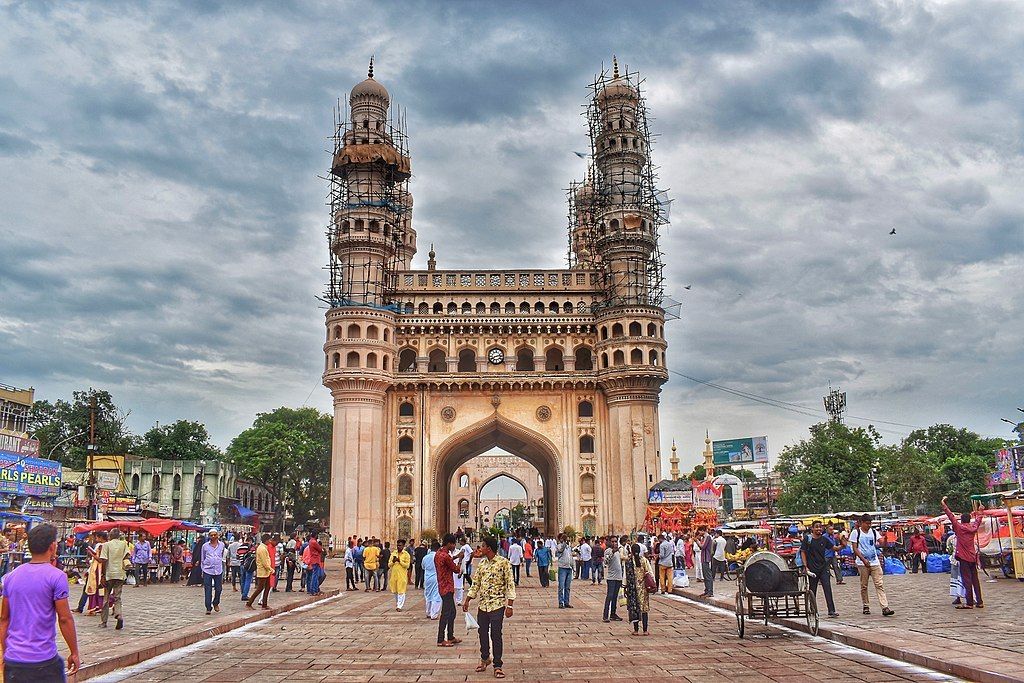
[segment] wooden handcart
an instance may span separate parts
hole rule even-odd
[[[771,620],[784,618],[805,619],[809,633],[817,635],[819,622],[815,595],[809,590],[807,577],[801,571],[789,568],[783,558],[772,552],[758,552],[751,556],[737,576],[736,613],[739,638],[744,636],[746,619],[763,620],[766,627]]]

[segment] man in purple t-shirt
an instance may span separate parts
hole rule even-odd
[[[211,609],[220,612],[220,604],[222,588],[225,546],[219,539],[219,532],[213,529],[209,536],[209,541],[202,546],[200,564],[203,574],[206,614],[211,614]]]
[[[57,650],[55,622],[59,625],[61,633],[70,650],[67,665],[67,672],[74,675],[81,665],[74,622],[68,602],[69,587],[66,575],[50,563],[56,554],[57,528],[49,524],[41,524],[28,531],[28,545],[32,558],[29,563],[20,565],[3,578],[3,602],[0,611],[0,646],[3,652],[5,683],[48,683],[65,681],[64,666]]]

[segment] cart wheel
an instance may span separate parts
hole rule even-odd
[[[806,618],[808,629],[811,635],[817,636],[819,628],[818,610],[816,604],[816,596],[808,591],[805,595],[805,604]]]
[[[739,638],[743,638],[745,630],[745,614],[742,594],[738,591],[736,595],[736,615]]]

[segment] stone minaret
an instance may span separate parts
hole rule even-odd
[[[331,530],[338,542],[352,534],[381,534],[388,518],[386,458],[391,434],[384,395],[392,384],[397,350],[394,343],[396,308],[393,298],[396,272],[408,268],[415,251],[415,234],[411,226],[412,199],[406,184],[410,174],[410,161],[404,146],[404,133],[389,116],[390,97],[384,86],[374,79],[372,59],[367,79],[355,86],[349,96],[349,119],[338,123],[331,175],[332,228],[330,234],[332,279],[327,322],[326,363],[323,383],[332,393],[334,408],[330,518]]]
[[[715,476],[715,470],[712,443],[708,434],[706,431],[705,448],[703,452],[705,474],[705,481],[712,481]]]
[[[670,476],[671,480],[676,481],[680,479],[679,460],[677,453],[676,443],[673,438],[671,450],[672,454],[670,460]]]
[[[668,379],[665,363],[664,312],[660,305],[660,264],[657,248],[659,217],[648,145],[646,114],[636,73],[621,74],[616,60],[610,77],[603,73],[593,84],[593,100],[588,110],[593,154],[593,197],[582,212],[594,220],[591,260],[603,278],[604,301],[596,307],[596,324],[601,333],[595,350],[600,361],[599,383],[606,396],[611,437],[606,471],[611,489],[634,492],[631,499],[613,494],[612,523],[618,528],[636,528],[644,519],[646,496],[638,495],[661,478],[658,405],[660,388]]]

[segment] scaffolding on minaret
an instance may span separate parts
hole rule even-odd
[[[321,300],[333,308],[356,305],[385,308],[396,306],[397,272],[406,243],[411,213],[411,196],[407,185],[411,174],[405,112],[394,104],[389,105],[386,121],[379,127],[361,127],[359,122],[350,120],[348,98],[339,100],[334,110],[334,134],[329,138],[332,143],[332,166],[326,179],[329,183],[327,203],[330,207],[331,221],[326,232],[330,254],[328,267],[329,281]],[[344,258],[347,241],[341,237],[359,233],[383,238],[383,259]]]
[[[643,88],[644,81],[639,74],[626,68],[620,73],[618,63],[614,60],[612,72],[602,69],[589,86],[592,95],[584,111],[591,147],[588,168],[582,181],[573,181],[567,191],[568,201],[569,244],[568,259],[570,268],[598,270],[605,295],[604,307],[637,304],[661,307],[664,296],[664,263],[657,239],[660,228],[668,222],[668,202],[657,186],[657,173],[650,156],[652,137],[649,127]],[[653,248],[647,253],[642,249],[624,259],[620,257],[614,269],[604,257],[597,243],[617,227],[601,220],[602,213],[611,210],[622,210],[624,230],[653,237]],[[641,292],[625,301],[622,292]]]

